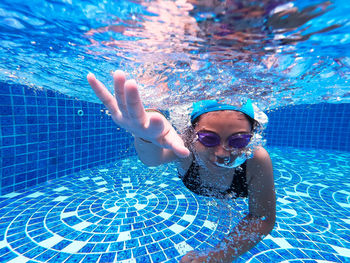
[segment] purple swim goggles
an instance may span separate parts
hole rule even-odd
[[[238,133],[240,134],[235,134],[230,136],[228,139],[228,144],[223,147],[227,150],[240,149],[241,149],[246,147],[249,143],[252,137],[252,134],[248,133]],[[219,135],[213,132],[205,131],[201,131],[197,132],[197,139],[205,146],[208,147],[214,147],[220,145],[221,141],[221,139]]]

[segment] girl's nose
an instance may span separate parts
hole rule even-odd
[[[224,147],[225,146],[221,144],[215,148],[215,155],[220,158],[226,158],[231,156],[231,151],[226,150]]]

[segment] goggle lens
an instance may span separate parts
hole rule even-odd
[[[252,135],[250,134],[237,134],[239,135],[234,135],[230,137],[228,143],[230,147],[238,149],[245,148],[249,143],[252,137]]]
[[[237,134],[229,137],[228,142],[228,148],[232,148],[237,149],[245,148],[249,143],[253,135],[249,134]],[[197,132],[197,137],[198,139],[204,146],[209,147],[214,147],[220,145],[221,140],[220,136],[214,133],[210,132]]]

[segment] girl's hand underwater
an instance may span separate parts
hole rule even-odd
[[[158,146],[163,148],[170,149],[179,157],[186,157],[190,154],[189,150],[185,147],[182,139],[165,117],[156,112],[146,112],[141,101],[135,80],[126,80],[125,73],[122,71],[118,70],[113,73],[115,97],[111,94],[105,86],[91,73],[87,74],[87,79],[90,85],[98,97],[108,109],[114,122],[118,125],[132,133],[134,136],[142,138],[149,141]]]

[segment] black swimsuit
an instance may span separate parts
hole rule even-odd
[[[187,188],[196,194],[206,196],[220,198],[226,198],[229,196],[233,198],[244,197],[248,197],[248,186],[246,180],[246,162],[236,168],[234,171],[235,172],[230,188],[224,191],[220,191],[214,188],[203,185],[200,178],[199,171],[199,166],[195,160],[194,160],[185,175],[180,177]]]

